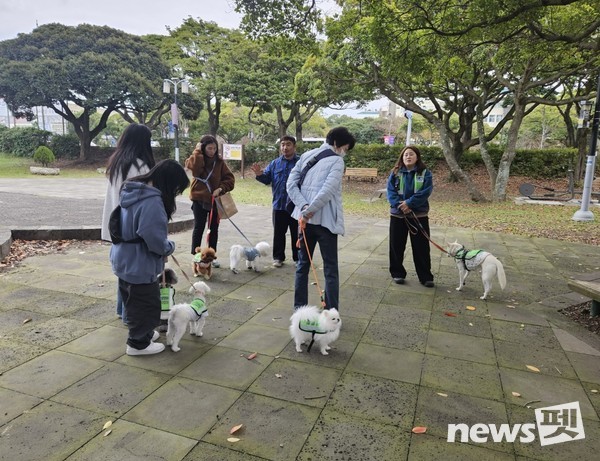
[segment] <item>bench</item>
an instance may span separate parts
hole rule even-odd
[[[372,180],[377,178],[377,168],[346,168],[345,175],[349,180],[351,177],[360,178],[368,178]]]
[[[576,292],[592,299],[591,317],[595,317],[600,315],[600,282],[590,281],[573,280],[569,280],[568,285],[570,289]]]

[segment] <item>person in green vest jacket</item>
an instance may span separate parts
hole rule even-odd
[[[403,263],[406,245],[410,229],[410,237],[414,264],[420,283],[427,287],[434,287],[433,276],[431,270],[430,247],[428,237],[430,233],[428,216],[429,206],[429,198],[433,189],[432,175],[423,162],[418,148],[414,146],[406,146],[402,151],[387,181],[387,198],[390,205],[389,250],[389,271],[395,283],[404,284],[407,273]]]

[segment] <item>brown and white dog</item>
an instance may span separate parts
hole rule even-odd
[[[506,288],[506,277],[502,263],[490,253],[482,250],[468,250],[462,245],[455,241],[455,242],[448,244],[447,250],[448,256],[454,258],[459,272],[459,286],[455,289],[460,291],[465,284],[465,280],[471,270],[481,267],[482,273],[482,279],[484,287],[484,294],[479,298],[483,300],[486,299],[491,290],[493,277],[497,275],[501,289]]]
[[[207,280],[209,280],[212,274],[212,263],[216,258],[216,253],[214,249],[209,247],[207,248],[195,247],[195,254],[193,260],[193,272],[195,277],[203,277]]]

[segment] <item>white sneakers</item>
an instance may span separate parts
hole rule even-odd
[[[272,264],[275,267],[279,268],[283,266],[283,262],[280,260],[274,260]]]
[[[143,349],[136,349],[128,345],[127,344],[126,350],[126,354],[131,356],[148,355],[156,354],[162,352],[165,348],[164,344],[160,343],[155,343],[156,340],[159,339],[160,335],[157,331],[154,331],[152,339],[150,345]]]

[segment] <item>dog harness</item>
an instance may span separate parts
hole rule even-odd
[[[475,250],[467,250],[463,247],[459,250],[458,250],[454,257],[457,261],[460,260],[463,264],[464,268],[468,271],[470,271],[482,264],[485,258],[490,254],[481,249]]]
[[[202,262],[202,254],[200,253],[196,253],[194,256],[194,262],[198,263]]]
[[[197,316],[199,321],[203,314],[207,313],[208,310],[205,304],[205,300],[204,300],[200,298],[196,298],[191,302],[190,306],[191,308]]]
[[[306,332],[311,333],[311,341],[307,349],[307,352],[310,352],[315,340],[315,334],[325,334],[329,331],[325,330],[321,330],[319,324],[319,320],[310,320],[306,319],[304,320],[300,320],[299,325],[299,330]]]
[[[246,260],[251,262],[255,260],[256,258],[260,256],[260,255],[259,251],[255,248],[251,247],[244,247],[244,252]]]

